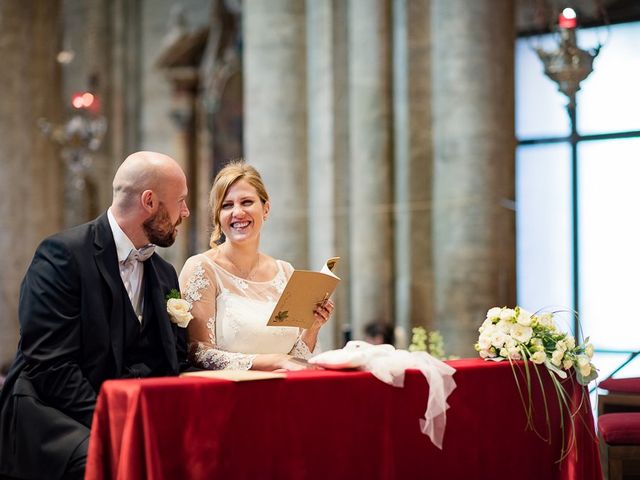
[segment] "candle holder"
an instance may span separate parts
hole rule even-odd
[[[601,44],[589,50],[584,50],[578,47],[576,33],[577,25],[575,12],[567,7],[559,16],[558,26],[559,36],[558,48],[552,51],[546,51],[540,47],[533,47],[543,63],[545,75],[558,84],[558,88],[568,99],[568,109],[574,109],[576,94],[580,87],[580,83],[587,78],[593,70],[593,62],[603,45]]]
[[[53,142],[61,146],[61,157],[66,168],[65,184],[66,224],[71,225],[77,224],[87,220],[86,210],[91,208],[87,203],[87,186],[89,182],[89,174],[93,165],[93,154],[101,147],[107,128],[107,119],[97,112],[94,95],[88,93],[74,95],[72,102],[74,109],[68,119],[62,124],[54,124],[44,118],[38,119],[38,126],[43,134]]]

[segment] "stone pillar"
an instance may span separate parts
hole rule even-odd
[[[2,167],[0,178],[0,189],[3,193],[3,200],[0,204],[0,298],[0,364],[10,360],[15,354],[19,329],[17,311],[20,283],[36,247],[43,238],[59,229],[62,222],[62,188],[61,161],[54,143],[39,131],[38,120],[44,118],[57,125],[61,122],[60,87],[60,75],[56,57],[58,50],[60,2],[56,0],[35,0],[30,2],[8,1],[0,2],[0,57],[2,61],[0,72],[0,84],[4,87],[0,104],[0,163]]]
[[[290,261],[297,268],[308,268],[307,247],[308,242],[307,223],[307,111],[305,37],[305,2],[298,0],[244,0],[243,5],[243,36],[244,54],[243,61],[245,100],[245,127],[244,136],[246,159],[261,172],[271,198],[271,212],[263,230],[261,241],[261,250],[275,257]]]
[[[334,105],[333,114],[335,169],[335,238],[337,254],[341,256],[342,260],[337,269],[341,282],[334,297],[336,305],[334,333],[337,347],[343,346],[346,335],[351,330],[350,306],[351,292],[350,267],[351,263],[350,242],[349,190],[350,186],[349,175],[350,167],[349,160],[350,156],[349,143],[349,100],[348,45],[348,3],[341,0],[333,0],[333,41],[334,47],[332,63],[333,67]]]
[[[405,339],[411,340],[411,326],[421,325],[429,330],[433,330],[433,278],[431,224],[432,171],[433,167],[431,125],[431,81],[430,0],[402,0],[393,2],[394,41],[394,175],[395,220],[396,306],[396,323],[406,334]],[[401,347],[402,339],[396,339]]]
[[[348,241],[342,241],[341,235],[348,226],[348,219],[345,214],[346,206],[338,206],[346,195],[347,184],[348,156],[346,136],[347,116],[342,110],[345,104],[343,100],[347,90],[346,65],[346,8],[344,2],[332,0],[306,0],[308,110],[308,174],[309,196],[309,256],[311,269],[319,269],[330,256],[341,256],[336,272],[342,280],[334,297],[336,308],[331,322],[321,330],[321,342],[324,349],[342,347],[344,326],[349,323],[348,268],[349,264]]]
[[[170,113],[175,133],[175,150],[174,157],[183,169],[186,175],[190,193],[188,204],[192,215],[183,221],[175,244],[168,248],[162,250],[163,258],[172,263],[180,269],[187,257],[207,249],[196,249],[197,235],[203,237],[209,226],[206,222],[207,216],[201,217],[196,214],[201,212],[200,205],[208,203],[208,193],[198,192],[198,180],[201,176],[208,180],[209,175],[207,171],[199,172],[197,158],[197,122],[200,118],[197,103],[197,95],[199,80],[197,68],[192,66],[183,66],[166,72],[173,88],[172,95],[172,104]]]
[[[434,242],[435,298],[437,325],[444,335],[447,354],[474,355],[473,344],[477,338],[477,328],[484,319],[486,311],[491,306],[513,305],[515,301],[515,246],[514,211],[509,206],[514,197],[514,160],[515,144],[514,121],[514,2],[507,0],[432,0],[433,62],[433,117],[435,150],[434,157]]]
[[[114,173],[122,162],[127,156],[140,148],[142,135],[141,128],[141,102],[143,93],[141,84],[142,74],[142,65],[140,29],[142,24],[141,17],[142,4],[138,2],[130,2],[126,0],[116,0],[107,4],[112,13],[112,22],[110,36],[112,43],[111,49],[105,46],[110,55],[111,65],[110,77],[104,76],[104,80],[110,83],[106,86],[109,96],[111,119],[110,129],[111,135],[111,149],[113,156],[114,166]],[[144,58],[147,66],[153,62],[150,54]],[[101,2],[105,0],[91,0]]]
[[[350,182],[350,218],[351,316],[354,338],[361,338],[363,325],[373,320],[392,321],[394,312],[393,299],[394,284],[393,279],[392,219],[391,128],[390,5],[386,0],[352,0],[349,4],[349,29],[348,36],[349,58],[349,98]]]
[[[91,176],[97,187],[98,214],[104,212],[112,202],[112,180],[116,169],[124,158],[114,158],[112,130],[117,131],[111,122],[113,109],[113,57],[114,41],[112,27],[114,14],[111,10],[115,4],[109,0],[89,0],[88,4],[85,53],[87,61],[86,68],[88,87],[94,89],[100,103],[99,113],[107,119],[107,129],[104,140],[100,148],[91,154],[93,160]]]

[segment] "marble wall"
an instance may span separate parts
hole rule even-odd
[[[0,272],[3,288],[0,305],[0,364],[13,359],[18,339],[17,305],[19,285],[38,243],[46,236],[63,228],[89,219],[90,212],[106,210],[111,200],[111,181],[116,169],[127,154],[140,149],[152,149],[180,157],[176,130],[170,120],[171,100],[170,85],[154,64],[168,30],[169,13],[178,4],[171,0],[127,1],[123,0],[35,0],[0,2],[0,56],[3,66],[0,70],[3,92],[0,102],[0,163],[2,167],[0,183],[5,199],[0,205]],[[109,123],[103,146],[92,155],[92,163],[87,178],[94,188],[89,199],[85,194],[80,199],[82,208],[71,208],[69,201],[78,198],[68,195],[68,172],[62,161],[60,148],[38,130],[38,119],[44,118],[58,126],[72,116],[71,99],[73,93],[92,90],[100,96],[101,108]],[[188,0],[181,3],[189,29],[208,24],[211,0]],[[188,251],[184,239],[176,254],[169,249],[165,254],[180,269]],[[73,53],[71,61],[62,65],[56,61],[58,53],[63,50]]]
[[[472,353],[471,347],[477,336],[477,329],[489,307],[515,304],[515,258],[514,157],[516,144],[514,126],[514,9],[511,1],[479,0],[473,3],[463,0],[433,0],[432,19],[433,143],[433,214],[434,302],[436,323],[448,344],[449,349],[457,354]]]
[[[0,102],[0,189],[3,198],[0,202],[0,283],[2,290],[0,297],[0,364],[7,362],[15,356],[18,334],[17,308],[20,282],[38,244],[45,236],[58,230],[62,224],[63,177],[62,166],[56,146],[41,133],[37,123],[41,117],[58,124],[62,117],[58,93],[60,88],[60,72],[55,59],[58,50],[60,1],[52,0],[32,2],[0,2],[0,46],[2,98]]]
[[[375,320],[394,322],[407,331],[413,324],[443,331],[449,353],[468,355],[487,307],[515,303],[513,197],[513,63],[515,2],[504,0],[248,0],[242,1],[244,109],[244,148],[247,159],[262,171],[272,197],[272,213],[263,234],[263,250],[300,268],[319,268],[329,255],[342,256],[338,272],[343,280],[336,295],[336,314],[321,336],[325,347],[340,346],[347,325],[359,339],[365,323]],[[61,118],[71,92],[88,87],[92,76],[98,76],[104,111],[110,120],[106,142],[96,157],[97,204],[101,210],[109,204],[111,176],[126,154],[141,148],[166,152],[187,164],[182,133],[170,117],[174,99],[171,83],[154,64],[166,41],[167,26],[176,5],[182,6],[186,22],[177,26],[190,30],[211,23],[212,0],[140,0],[68,0],[47,2],[0,2],[2,59],[12,67],[0,71],[14,102],[0,101],[3,171],[0,181],[11,202],[1,202],[3,231],[0,241],[3,281],[0,358],[13,356],[17,334],[17,285],[39,239],[63,225],[62,172],[55,148],[32,130],[36,117]],[[210,137],[196,139],[199,170],[195,191],[201,196],[214,166],[208,164]],[[66,41],[77,52],[74,61],[62,68],[62,84],[53,82],[61,70],[53,58]],[[200,241],[189,244],[182,242],[163,253],[178,268]],[[20,56],[10,42],[31,46],[32,56]],[[205,209],[197,208],[198,225],[208,225]],[[21,22],[40,26],[28,34]],[[27,102],[35,108],[23,109],[19,102]],[[4,128],[11,121],[16,129]]]
[[[448,352],[460,355],[472,354],[479,324],[490,306],[515,303],[514,213],[512,209],[515,142],[513,120],[513,60],[515,11],[513,1],[471,2],[464,0],[399,1],[363,0],[310,2],[246,0],[243,5],[245,15],[246,141],[250,161],[259,166],[279,200],[271,214],[272,228],[264,231],[264,248],[300,267],[316,268],[328,254],[341,255],[347,281],[340,285],[339,309],[327,340],[339,345],[341,328],[349,324],[355,338],[362,338],[363,327],[370,321],[390,321],[407,329],[414,324],[443,331]],[[306,47],[300,32],[307,17]],[[317,184],[320,175],[326,184]]]

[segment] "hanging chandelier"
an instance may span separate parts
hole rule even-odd
[[[534,48],[544,65],[544,73],[558,85],[558,90],[568,97],[568,108],[575,109],[575,97],[582,81],[586,79],[593,70],[593,63],[603,45],[599,43],[596,47],[586,50],[580,48],[577,43],[577,16],[574,10],[570,8],[566,8],[559,14],[557,23],[558,43],[556,50],[547,51],[538,46]]]

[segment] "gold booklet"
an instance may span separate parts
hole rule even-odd
[[[315,320],[313,312],[315,306],[330,298],[341,279],[332,272],[341,257],[331,257],[320,271],[295,270],[290,278],[267,323],[268,326],[287,326],[305,328],[309,328]]]

